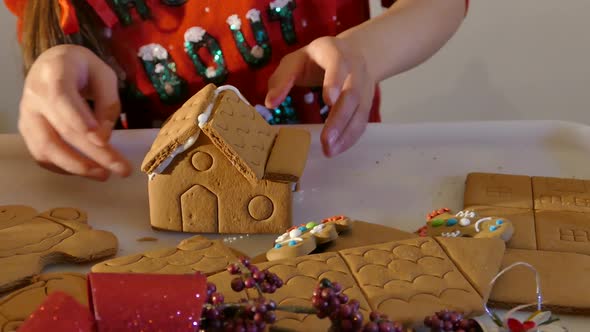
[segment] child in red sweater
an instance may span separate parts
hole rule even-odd
[[[325,155],[333,156],[351,147],[364,132],[367,122],[380,122],[378,82],[405,71],[425,61],[443,46],[459,27],[467,8],[468,0],[382,0],[383,5],[389,8],[381,15],[370,20],[368,0],[42,0],[5,0],[6,5],[19,19],[18,31],[27,75],[21,102],[19,128],[32,155],[43,166],[55,171],[106,181],[112,172],[124,177],[132,171],[129,162],[109,144],[109,138],[120,117],[125,127],[142,128],[158,126],[189,97],[208,83],[235,85],[271,124],[305,123],[325,123],[321,138]]]

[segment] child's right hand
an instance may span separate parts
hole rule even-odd
[[[60,45],[47,50],[35,61],[26,78],[21,101],[18,127],[32,156],[43,167],[61,173],[78,175],[102,181],[107,180],[111,172],[121,176],[128,176],[131,172],[131,164],[109,144],[110,135],[120,112],[120,106],[116,74],[108,65],[86,48],[72,45]],[[94,100],[94,111],[90,109],[86,99]]]

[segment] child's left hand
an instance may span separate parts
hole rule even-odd
[[[353,146],[363,133],[367,125],[374,96],[376,80],[368,73],[365,60],[359,50],[345,39],[334,37],[321,37],[308,45],[284,57],[269,80],[269,88],[265,103],[267,108],[275,108],[285,99],[293,85],[310,87],[323,86],[323,98],[325,103],[331,107],[330,113],[321,134],[321,138],[324,154],[329,157],[335,156]]]

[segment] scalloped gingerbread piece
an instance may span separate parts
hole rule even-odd
[[[87,217],[84,212],[73,208],[56,208],[31,217],[33,209],[20,206],[2,206],[0,210],[2,216],[7,217],[8,222],[0,224],[0,275],[0,293],[8,291],[23,285],[29,284],[33,277],[39,274],[45,266],[58,263],[79,263],[92,261],[114,255],[117,251],[118,245],[117,238],[110,232],[92,229],[87,223]]]
[[[84,305],[88,305],[88,298],[87,281],[85,275],[73,273],[56,273],[52,274],[44,274],[33,277],[32,284],[11,293],[0,299],[0,332],[17,331],[21,325],[45,300],[50,294],[58,291],[63,292],[71,296]]]
[[[495,239],[447,238],[436,239],[429,237],[416,238],[343,250],[336,252],[317,254],[256,264],[259,269],[268,269],[282,279],[285,284],[274,293],[264,295],[269,299],[273,300],[282,305],[311,306],[311,297],[315,287],[323,277],[342,284],[344,292],[351,299],[357,299],[360,303],[361,312],[378,311],[403,324],[422,323],[425,316],[443,309],[458,310],[469,316],[482,314],[483,310],[483,298],[479,291],[486,295],[486,288],[493,276],[499,271],[501,259],[504,254],[503,240]],[[299,330],[327,330],[327,320],[321,320],[314,315],[286,313],[279,312],[274,326]],[[229,284],[234,277],[225,271],[210,278],[218,284]],[[251,299],[256,296],[255,291],[248,289],[248,294]]]
[[[143,273],[166,274],[187,274],[196,272],[200,272],[207,275],[221,271],[231,263],[238,259],[232,250],[224,245],[219,240],[210,240],[202,236],[195,236],[184,240],[175,248],[168,248],[153,250],[138,254],[120,257],[102,262],[92,267],[92,272],[121,273]]]

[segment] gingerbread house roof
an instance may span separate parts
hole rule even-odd
[[[199,134],[203,133],[209,137],[213,143],[246,178],[254,182],[263,179],[288,182],[297,181],[301,175],[306,162],[310,141],[309,132],[300,129],[272,127],[264,119],[235,88],[228,86],[218,87],[210,83],[190,99],[164,124],[142,164],[142,172],[153,173],[166,166],[175,155],[181,153],[194,143]]]

